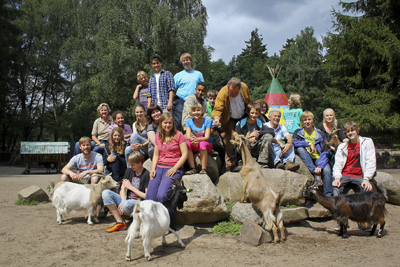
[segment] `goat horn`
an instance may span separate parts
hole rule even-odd
[[[182,186],[181,182],[176,179],[172,177],[168,177],[171,179],[175,181],[175,182],[178,186]]]

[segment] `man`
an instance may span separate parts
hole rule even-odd
[[[196,85],[200,82],[204,82],[204,79],[202,73],[193,69],[192,66],[192,56],[188,53],[183,53],[180,58],[180,60],[184,68],[185,69],[178,73],[174,77],[175,87],[177,91],[175,98],[173,110],[175,126],[178,130],[182,130],[182,126],[183,128],[185,124],[181,124],[182,120],[182,113],[183,107],[185,102],[189,96],[195,94]]]
[[[79,141],[80,146],[79,147],[83,153],[73,156],[69,162],[62,170],[61,181],[67,181],[79,183],[88,183],[95,184],[99,181],[99,177],[95,174],[103,173],[104,169],[103,159],[101,155],[95,152],[91,152],[91,141],[89,137],[82,137]],[[74,168],[78,169],[76,173],[71,170]]]
[[[235,127],[236,123],[246,115],[246,107],[250,102],[249,89],[246,84],[241,82],[239,78],[234,77],[229,80],[227,85],[222,88],[218,94],[212,115],[214,119],[213,127],[218,127],[221,123],[223,141],[225,145],[225,156],[226,170],[235,172],[239,171],[239,168],[235,167],[236,163],[234,148],[230,141],[232,133]]]
[[[266,123],[267,127],[268,127],[274,130],[276,143],[273,143],[270,149],[270,154],[275,168],[283,169],[292,171],[296,171],[300,168],[300,164],[294,163],[295,156],[293,144],[293,139],[290,134],[287,130],[285,126],[279,124],[281,116],[281,111],[276,108],[272,108],[269,113],[269,122]],[[282,137],[286,138],[287,141],[285,145],[282,141]]]
[[[148,108],[152,104],[156,104],[160,106],[163,111],[167,111],[172,112],[173,101],[174,91],[174,79],[172,73],[161,68],[162,60],[161,56],[157,55],[150,56],[150,61],[155,72],[151,77],[149,83],[149,88],[147,97],[148,99]]]
[[[191,114],[191,112],[193,104],[194,104],[198,103],[202,105],[202,112],[204,117],[211,119],[211,118],[207,112],[207,106],[206,101],[204,97],[207,91],[205,82],[199,82],[196,87],[195,94],[188,96],[186,101],[184,103],[182,114],[182,126],[184,127],[188,119],[193,118]],[[175,116],[175,111],[174,114]]]

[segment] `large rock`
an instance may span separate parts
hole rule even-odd
[[[207,170],[206,168],[207,174],[214,184],[217,179],[218,179],[219,175],[219,168],[216,160],[209,154],[208,153],[207,166]],[[196,171],[199,172],[200,172],[202,168],[200,158],[200,153],[195,153],[194,155]]]
[[[231,215],[234,221],[239,224],[243,224],[246,219],[250,220],[254,222],[260,226],[263,220],[262,218],[257,212],[254,208],[251,203],[236,203],[232,208]]]
[[[23,199],[27,201],[37,200],[38,202],[49,201],[49,197],[44,190],[39,187],[35,185],[33,185],[29,187],[21,190],[21,191],[18,192],[18,197],[19,199]]]
[[[291,208],[281,209],[283,221],[284,224],[288,224],[300,221],[301,220],[309,219],[308,218],[308,212],[307,208],[303,207],[299,207],[297,208]]]
[[[149,171],[150,173],[152,165],[152,161],[149,157],[143,164],[143,167]]]
[[[384,172],[377,172],[377,175],[374,177],[377,182],[378,186],[382,186],[383,187],[387,190],[388,202],[392,204],[399,205],[400,205],[400,183],[396,180],[389,174]]]
[[[240,174],[236,172],[227,172],[222,175],[221,175],[217,181],[216,186],[218,190],[222,193],[225,198],[230,198],[228,199],[232,202],[236,202],[240,200],[242,194],[243,186],[243,179],[242,179]]]
[[[308,218],[312,219],[315,218],[328,218],[332,217],[332,215],[330,211],[322,206],[321,204],[317,202],[313,206],[308,208]]]
[[[193,191],[187,194],[188,199],[184,204],[184,208],[177,211],[177,224],[209,223],[224,220],[229,216],[229,212],[225,202],[224,197],[215,186],[207,175],[202,175],[197,174],[193,175],[184,175],[182,179],[186,188],[189,189],[193,189]]]
[[[257,246],[264,243],[273,241],[270,233],[266,231],[261,227],[257,224],[250,220],[245,220],[242,227],[240,232],[240,236],[243,242],[248,243],[254,246]]]

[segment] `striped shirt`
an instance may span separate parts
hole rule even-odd
[[[172,73],[168,71],[164,70],[163,69],[160,73],[159,82],[159,94],[161,105],[161,109],[166,109],[168,104],[169,97],[169,93],[171,90],[174,91],[174,79]],[[157,86],[156,81],[155,74],[153,74],[149,82],[149,88],[147,97],[152,98],[151,103],[152,104],[157,104]]]

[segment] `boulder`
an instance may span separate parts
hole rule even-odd
[[[374,178],[377,182],[378,186],[382,186],[383,187],[387,190],[388,202],[389,203],[397,205],[400,205],[400,183],[396,180],[389,174],[384,172],[377,172],[377,174]]]
[[[208,153],[207,166],[207,170],[206,168],[207,174],[213,183],[218,179],[219,175],[219,168],[216,160],[209,154]],[[202,170],[200,158],[200,153],[194,153],[195,165],[197,173],[198,173]]]
[[[240,236],[243,242],[248,243],[251,245],[255,246],[259,246],[261,244],[272,241],[272,238],[270,233],[266,231],[261,227],[257,224],[252,221],[247,219],[248,220],[245,220],[242,227],[240,231]]]
[[[19,199],[23,199],[27,201],[37,200],[38,202],[49,201],[49,197],[44,190],[39,187],[35,185],[33,185],[29,187],[21,190],[21,191],[18,192],[18,197]]]
[[[194,175],[184,175],[182,179],[186,188],[189,189],[193,189],[193,191],[187,194],[188,199],[184,204],[184,208],[181,210],[177,210],[177,215],[176,224],[183,224],[208,223],[224,220],[230,215],[224,197],[211,181],[207,175],[202,175],[196,174]]]
[[[225,198],[230,198],[228,199],[232,202],[236,202],[240,200],[242,194],[243,186],[243,179],[242,179],[240,174],[236,172],[227,172],[222,175],[219,178],[216,183],[216,186],[218,190],[222,193]]]
[[[321,204],[317,202],[313,206],[308,208],[308,218],[312,219],[317,218],[328,218],[332,217],[332,215],[330,211],[322,206]]]
[[[299,207],[297,208],[289,208],[281,209],[282,215],[283,220],[284,224],[291,224],[289,223],[299,222],[297,221],[308,219],[308,209],[304,207]]]
[[[299,170],[295,171],[298,173],[306,176],[308,179],[309,184],[313,183],[314,181],[314,177],[303,162],[297,154],[295,157],[295,162],[299,164],[300,166]]]
[[[262,218],[257,212],[254,208],[251,203],[236,203],[232,208],[231,215],[234,221],[239,224],[243,224],[247,219],[254,222],[259,225],[261,225],[263,220],[262,219]]]
[[[149,171],[150,173],[152,165],[152,161],[149,157],[143,164],[143,167]]]

